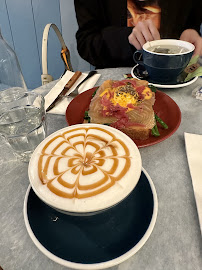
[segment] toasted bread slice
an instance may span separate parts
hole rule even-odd
[[[150,133],[151,128],[153,128],[155,121],[153,107],[155,100],[155,93],[151,92],[150,88],[148,88],[148,81],[134,80],[124,80],[120,81],[106,80],[99,88],[96,94],[92,100],[89,107],[89,114],[92,123],[104,124],[108,124],[120,130],[126,134],[133,139],[144,140],[148,138]]]
[[[120,130],[130,137],[133,140],[145,140],[149,138],[149,135],[151,130],[149,129],[138,127],[131,127],[129,128],[121,128]]]

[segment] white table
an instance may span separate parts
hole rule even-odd
[[[172,89],[161,89],[167,94],[178,104],[182,113],[182,120],[179,129],[168,139],[158,144],[148,147],[140,149],[143,165],[153,180],[157,192],[159,205],[157,221],[153,231],[150,237],[143,247],[132,257],[120,265],[112,268],[114,270],[202,270],[202,244],[199,224],[195,200],[185,149],[184,132],[202,134],[202,101],[196,99],[191,96],[192,90],[198,85],[202,85],[202,79],[200,78],[193,84],[184,88]],[[17,161],[8,145],[1,138],[0,145],[0,168],[1,174],[0,189],[0,264],[4,270],[62,270],[68,269],[52,261],[39,251],[30,238],[26,230],[23,217],[23,203],[25,194],[29,184],[27,169],[27,164]],[[130,68],[119,68],[115,69],[97,70],[102,75],[97,83],[98,86],[105,80],[110,78],[115,79],[123,79],[123,74],[130,72]],[[47,115],[48,129],[48,134],[66,126],[65,116],[53,115]],[[45,94],[56,83],[53,82],[38,89]]]

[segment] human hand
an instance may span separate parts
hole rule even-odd
[[[136,26],[133,28],[132,32],[129,36],[128,39],[130,44],[132,45],[138,50],[142,49],[142,46],[148,41],[150,41],[160,39],[160,35],[159,32],[156,27],[152,21],[153,20],[148,19],[148,20],[138,22]]]
[[[191,43],[195,46],[195,50],[193,55],[200,55],[198,56],[202,55],[202,37],[200,37],[200,36],[196,30],[192,29],[187,29],[183,31],[180,37],[180,41],[181,40],[187,41]]]

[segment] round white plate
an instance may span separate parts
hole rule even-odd
[[[164,84],[166,85],[162,84],[150,83],[151,84],[155,86],[155,87],[162,88],[179,88],[187,86],[193,84],[198,78],[199,77],[194,77],[194,78],[187,82],[176,84]],[[131,74],[133,78],[140,80],[139,78],[135,76],[134,71],[134,69],[140,64],[136,64],[131,70]],[[149,78],[148,81],[149,83]]]

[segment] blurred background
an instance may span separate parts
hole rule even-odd
[[[28,89],[33,89],[39,87],[41,84],[41,76],[42,72],[41,65],[42,36],[45,25],[49,23],[55,23],[61,31],[66,44],[70,51],[72,65],[74,70],[86,71],[91,69],[90,64],[85,61],[79,56],[77,52],[75,34],[78,28],[75,15],[73,0],[0,0],[0,26],[3,37],[15,51],[19,60],[20,64]],[[64,72],[64,65],[60,56],[61,45],[53,29],[50,29],[48,40],[48,73],[53,76],[54,79],[58,79]]]
[[[61,32],[65,42],[70,51],[72,65],[74,70],[86,71],[90,69],[90,64],[80,58],[77,52],[75,34],[78,28],[74,9],[74,0],[0,0],[0,27],[2,35],[7,42],[16,52],[28,89],[33,89],[39,87],[41,84],[41,73],[42,75],[41,62],[42,40],[44,27],[49,23],[55,23]],[[64,65],[60,55],[61,45],[53,29],[50,28],[48,40],[48,73],[53,76],[54,79],[58,79],[64,72]]]

